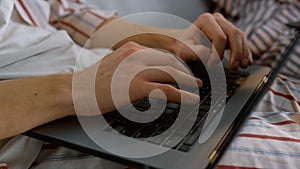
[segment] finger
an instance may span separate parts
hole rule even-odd
[[[217,64],[221,62],[221,61],[216,50],[214,49],[213,49],[210,54],[210,56],[208,62],[208,68],[214,68]]]
[[[218,13],[214,14],[216,21],[217,21],[228,37],[229,45],[231,50],[231,54],[229,64],[231,69],[236,70],[240,65],[243,69],[248,67],[249,49],[247,42],[245,33],[244,33],[237,28],[230,22],[225,19],[221,14]]]
[[[187,67],[188,66],[185,66],[183,61],[180,61],[173,55],[172,54],[160,51],[149,48],[148,48],[135,53],[134,53],[136,61],[138,61],[146,66],[170,66],[175,68],[179,70],[188,74],[190,74],[190,72]]]
[[[213,45],[218,53],[219,56],[222,60],[223,56],[223,55],[227,45],[227,37],[223,30],[212,15],[208,13],[204,14],[202,14],[194,24],[204,32],[212,42]]]
[[[241,63],[243,64],[241,65],[245,67],[243,68],[245,68],[253,64],[253,62],[252,53],[248,44],[246,34],[244,33],[242,33],[243,48],[243,52],[242,50],[243,53],[242,56],[245,56],[242,59]]]
[[[177,89],[174,87],[170,85],[157,83],[147,83],[146,88],[147,93],[151,93],[151,97],[158,99],[165,99],[165,98],[169,101],[179,103],[191,105],[199,103],[200,99],[200,98],[198,95],[182,90]],[[163,92],[164,95],[160,94],[156,92],[154,93],[152,93],[150,92],[156,89],[158,89]]]
[[[242,39],[245,41],[242,43],[246,44],[247,51],[246,52],[248,51],[248,65],[252,65],[253,63],[253,58],[251,50],[248,44],[247,38],[246,37]]]
[[[175,67],[165,66],[154,66],[142,71],[139,75],[140,77],[147,81],[155,82],[168,83],[178,84],[181,88],[181,85],[195,88],[200,87],[203,85],[201,80],[199,79],[174,68]]]
[[[254,63],[253,58],[253,56],[251,50],[249,48],[249,58],[248,62],[249,60],[249,65],[252,65]]]

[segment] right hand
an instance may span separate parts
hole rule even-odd
[[[176,33],[176,37],[180,37],[182,41],[186,43],[184,46],[181,42],[175,41],[171,47],[170,51],[172,51],[184,60],[187,61],[192,60],[196,60],[200,57],[210,56],[211,58],[208,59],[208,65],[212,65],[218,62],[218,60],[223,58],[224,53],[227,48],[231,50],[229,61],[229,66],[232,70],[236,70],[240,67],[245,68],[253,64],[253,60],[246,34],[236,27],[219,13],[209,14],[211,13],[206,13],[199,16],[197,20],[193,23],[194,25]],[[203,47],[206,42],[202,36],[205,34],[211,42],[217,53],[213,55],[207,55],[202,53],[206,53]],[[214,58],[218,55],[219,59]],[[200,29],[204,34],[199,32]],[[186,48],[187,44],[190,49]],[[192,53],[196,51],[196,55]],[[189,50],[193,49],[194,51]]]
[[[129,103],[125,96],[130,97],[130,101],[133,102],[143,98],[148,97],[152,90],[159,89],[164,93],[167,100],[174,102],[186,104],[197,104],[200,100],[198,95],[181,90],[166,84],[167,83],[176,83],[175,79],[179,79],[177,83],[190,86],[195,86],[195,83],[198,87],[202,87],[202,81],[190,75],[186,68],[173,55],[149,48],[145,47],[133,42],[128,42],[113,52],[102,59],[97,70],[95,85],[96,89],[95,89],[98,105],[102,114],[112,111],[120,107],[116,107],[112,98],[112,92],[117,92],[119,101],[123,106]],[[139,73],[131,80],[129,89],[126,89],[126,84],[131,79],[130,75],[134,73]],[[80,73],[88,75],[90,69],[95,69],[96,64]],[[160,94],[155,94],[151,97],[162,99],[165,98]],[[112,84],[113,78],[117,78],[117,84]],[[115,85],[115,90],[112,91],[112,85]],[[117,75],[113,73],[116,72],[122,72]]]

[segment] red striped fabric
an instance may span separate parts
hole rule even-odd
[[[36,22],[34,20],[29,11],[25,5],[23,1],[24,0],[19,0],[19,2],[25,12],[29,18],[33,25],[33,26],[37,26]]]
[[[84,44],[87,40],[103,23],[107,19],[115,16],[115,11],[104,11],[100,10],[95,6],[89,5],[79,0],[78,1],[64,0],[54,0],[50,1],[34,0],[20,0],[16,2],[19,3],[19,9],[17,9],[22,17],[27,19],[26,21],[31,25],[47,29],[50,31],[55,31],[54,27],[57,29],[61,29],[66,30],[71,37],[74,41],[80,44]],[[25,5],[29,3],[31,5]],[[46,22],[45,19],[49,19]],[[40,13],[43,12],[43,15]]]
[[[278,92],[271,88],[268,90],[270,91],[274,94],[278,96],[283,97],[292,101],[295,101],[300,107],[300,102],[293,96],[291,95]]]
[[[274,122],[266,122],[269,123],[273,125],[285,125],[290,124],[294,124],[297,122],[290,120],[284,120],[286,121]],[[263,120],[263,119],[256,117],[250,117],[249,120]]]
[[[90,10],[87,10],[87,12],[93,15],[98,18],[103,20],[107,20],[107,18],[105,18],[105,17],[98,14]]]
[[[283,81],[288,82],[290,82],[294,84],[300,85],[300,83],[299,82],[295,82],[287,78],[285,78],[281,76],[278,77]]]
[[[287,137],[273,136],[266,135],[254,134],[245,134],[247,133],[243,134],[245,133],[237,135],[240,137],[256,138],[263,139],[267,139],[281,141],[286,141],[291,142],[300,143],[300,139],[291,138]]]
[[[6,163],[0,163],[0,169],[8,169],[8,167]]]
[[[72,13],[76,10],[72,8],[66,8],[64,4],[61,0],[57,0],[58,2],[64,10]]]
[[[51,22],[52,25],[61,24],[62,24],[69,27],[75,31],[79,33],[87,38],[91,37],[90,36],[78,28],[74,25],[70,23],[64,22],[66,21],[59,20]]]

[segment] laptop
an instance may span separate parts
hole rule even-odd
[[[214,165],[227,145],[251,110],[261,93],[262,93],[272,71],[269,67],[256,66],[252,66],[244,70],[232,71],[225,68],[227,90],[225,92],[225,97],[212,105],[211,96],[212,95],[211,84],[204,83],[203,87],[198,91],[202,100],[197,106],[196,112],[194,107],[185,109],[187,118],[182,123],[191,124],[187,131],[181,126],[172,132],[166,132],[175,121],[179,115],[179,110],[183,105],[166,101],[164,111],[160,117],[153,122],[147,123],[135,123],[127,119],[116,111],[107,114],[103,116],[107,122],[102,124],[94,117],[86,117],[79,120],[75,117],[67,117],[44,125],[31,130],[25,134],[32,137],[97,156],[140,168],[182,169],[209,168]],[[156,150],[161,152],[154,156],[134,157],[119,155],[115,152],[125,147],[134,149],[136,147],[132,143],[123,138],[134,139],[135,142],[141,143],[140,151]],[[112,152],[105,147],[100,146],[94,140],[90,138],[80,124],[82,119],[101,136],[111,146],[116,149]],[[141,111],[145,111],[151,107],[160,104],[160,100],[146,98],[131,104],[137,109]],[[205,70],[200,62],[194,62],[189,65],[194,74],[199,77],[205,82],[207,77],[207,71],[205,76]],[[219,102],[225,103],[225,107],[218,107]],[[162,137],[153,137],[158,135]]]

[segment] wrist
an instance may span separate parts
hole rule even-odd
[[[62,116],[67,116],[76,115],[74,108],[72,96],[72,74],[57,74],[55,75],[50,75],[50,78],[53,78],[53,86],[55,86],[54,89],[50,89],[50,90],[54,90],[56,93],[58,113],[62,113]]]

